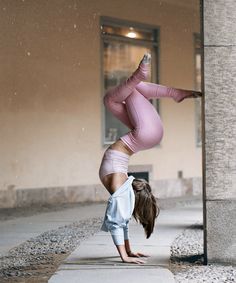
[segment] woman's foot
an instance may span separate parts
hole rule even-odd
[[[150,64],[151,60],[151,54],[147,53],[143,56],[143,58],[140,63],[140,64],[144,63],[142,64]]]
[[[176,101],[174,102],[180,103],[182,101],[186,98],[195,98],[202,97],[202,93],[198,91],[185,90],[177,89],[176,88],[175,96],[174,94],[173,99]]]
[[[139,83],[142,81],[147,79],[149,70],[149,66],[151,61],[151,55],[147,53],[148,54],[145,54],[140,62],[138,67],[135,71],[131,76],[132,77],[128,78],[127,83],[131,84],[134,87]]]

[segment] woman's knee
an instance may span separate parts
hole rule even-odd
[[[105,107],[111,112],[115,115],[120,114],[118,113],[122,112],[120,108],[121,108],[120,103],[116,103],[113,98],[111,94],[108,91],[103,98],[103,102]]]
[[[110,102],[109,93],[107,92],[104,96],[103,98],[103,102],[106,107]]]
[[[110,109],[114,103],[113,98],[112,100],[111,92],[109,91],[104,95],[103,100],[103,102],[106,108]]]
[[[151,127],[151,128],[139,131],[137,135],[137,139],[141,145],[142,144],[145,147],[149,148],[159,144],[163,136],[163,127],[161,126],[157,127],[159,128],[155,128]]]

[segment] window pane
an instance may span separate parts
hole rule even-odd
[[[196,86],[197,90],[199,90],[200,92],[201,88],[201,56],[200,54],[196,54],[196,63],[195,61],[196,67]]]
[[[104,42],[104,56],[103,60],[104,68],[104,88],[105,92],[111,87],[115,86],[127,79],[137,67],[139,63],[143,56],[143,54],[147,52],[152,53],[151,48],[123,42],[109,40]],[[111,143],[117,140],[121,136],[130,130],[125,126],[117,119],[105,108],[105,143]],[[151,76],[150,74],[148,79],[150,82]]]
[[[154,34],[152,30],[148,30],[130,26],[112,26],[104,24],[102,26],[102,34],[105,35],[114,35],[119,36],[132,38],[145,40],[150,41],[155,41]]]
[[[195,37],[195,80],[195,84],[196,90],[201,91],[201,51],[200,47],[201,45],[201,41],[200,36],[196,34]],[[201,98],[197,98],[195,101],[196,121],[196,140],[197,146],[201,146],[202,134],[202,129],[201,110]]]

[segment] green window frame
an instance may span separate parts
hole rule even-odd
[[[200,91],[201,91],[201,43],[201,39],[200,34],[196,33],[194,33],[194,56],[195,76],[195,90]],[[201,109],[201,98],[196,98],[195,101],[195,128],[196,144],[197,148],[202,146],[202,128]]]
[[[140,60],[145,52],[150,52],[152,56],[151,71],[148,81],[158,83],[159,44],[159,28],[148,25],[132,22],[124,21],[107,17],[100,17],[101,37],[101,91],[103,96],[109,88],[118,85],[128,77],[135,70],[138,65],[139,60]],[[103,145],[107,145],[111,144],[121,136],[128,132],[130,130],[114,117],[102,104],[103,122],[103,128],[102,141]],[[159,113],[160,108],[158,100],[152,100],[151,102],[156,108]]]

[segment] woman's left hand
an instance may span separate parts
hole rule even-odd
[[[127,253],[129,257],[150,257],[150,255],[145,254],[137,252],[138,253],[134,253],[131,251]]]

